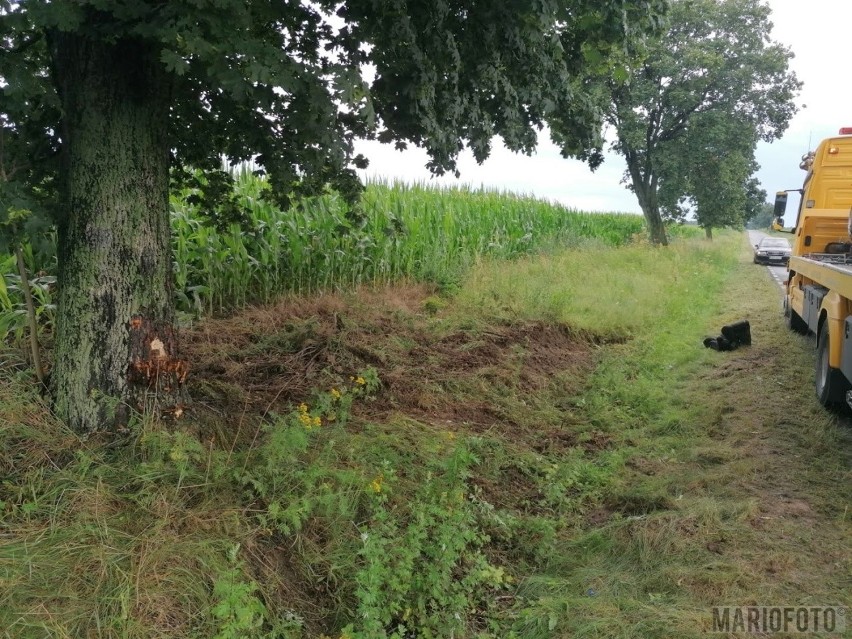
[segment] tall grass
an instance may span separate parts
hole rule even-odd
[[[7,341],[19,345],[24,344],[27,328],[27,312],[21,277],[17,269],[15,254],[0,254],[0,345]],[[43,256],[30,245],[24,245],[23,250],[24,263],[29,273],[28,281],[35,308],[36,320],[40,330],[52,331],[55,318],[54,294],[56,281],[55,255]],[[4,353],[0,360],[0,366],[4,362],[8,353]]]

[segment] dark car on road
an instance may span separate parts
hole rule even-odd
[[[769,264],[786,265],[789,261],[791,250],[788,240],[781,238],[764,237],[759,243],[754,246],[754,264]]]

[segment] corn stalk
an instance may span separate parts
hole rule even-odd
[[[36,316],[36,311],[26,270],[22,249],[19,244],[15,249],[17,266],[21,280],[21,289],[25,300],[30,336],[30,343],[33,363],[39,383],[43,386],[45,385],[45,375],[41,360],[38,338],[38,332]]]

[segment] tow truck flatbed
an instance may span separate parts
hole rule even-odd
[[[852,298],[852,254],[821,254],[813,253],[800,256],[791,256],[789,263],[789,270],[815,281],[847,298]]]

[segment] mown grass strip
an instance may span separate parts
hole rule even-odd
[[[849,514],[850,422],[825,413],[813,398],[813,355],[810,341],[788,332],[782,327],[778,287],[763,268],[754,267],[741,236],[727,237],[716,247],[710,271],[674,271],[668,294],[647,295],[646,303],[659,309],[627,344],[608,350],[579,402],[590,426],[608,433],[623,458],[595,498],[597,505],[579,525],[565,527],[545,573],[531,577],[520,591],[559,620],[560,637],[701,637],[710,629],[712,605],[848,605],[850,519]],[[743,318],[751,320],[755,345],[730,354],[704,350],[701,336],[716,333],[721,325]]]

